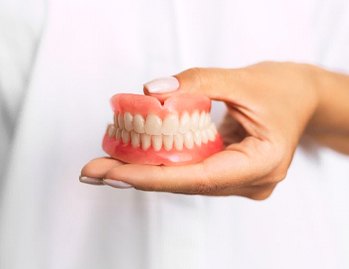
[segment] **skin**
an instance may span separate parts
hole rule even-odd
[[[277,184],[285,178],[300,138],[305,136],[349,155],[349,76],[328,71],[312,65],[289,63],[264,62],[239,69],[195,68],[184,71],[176,76],[180,83],[178,91],[200,93],[214,100],[225,102],[228,111],[221,129],[226,146],[225,150],[213,155],[200,163],[176,167],[125,164],[109,158],[99,158],[91,161],[82,168],[81,175],[101,179],[110,179],[128,183],[138,190],[219,196],[236,195],[258,200],[263,200],[270,196]],[[161,100],[172,93],[152,94]],[[145,94],[150,94],[145,87]]]

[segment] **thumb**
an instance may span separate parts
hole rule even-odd
[[[146,95],[150,95],[156,97],[161,100],[167,99],[170,95],[181,93],[192,93],[205,95],[211,99],[221,101],[228,101],[235,83],[234,80],[234,72],[232,69],[214,68],[191,68],[171,77],[166,77],[153,80],[144,84],[143,90]]]

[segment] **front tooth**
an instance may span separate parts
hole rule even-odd
[[[122,114],[120,113],[118,116],[118,127],[122,129],[124,128],[124,118]]]
[[[143,133],[145,132],[144,127],[145,120],[144,120],[143,116],[139,115],[141,114],[136,114],[134,117],[133,121],[133,125],[134,129],[137,133]]]
[[[133,125],[132,120],[133,122],[133,117],[131,113],[127,112],[124,115],[124,122],[125,128],[127,131],[131,131],[133,129]]]
[[[150,135],[160,135],[161,133],[162,120],[157,116],[153,114],[149,114],[146,119],[145,126],[145,132]]]
[[[108,126],[108,133],[109,137],[111,137],[115,136],[115,132],[116,132],[115,126],[111,124],[111,125]]]
[[[163,143],[165,150],[170,151],[172,149],[174,140],[173,135],[164,135],[163,138]]]
[[[201,137],[202,143],[206,144],[208,141],[208,137],[206,131],[207,130],[201,130]]]
[[[199,123],[199,117],[200,119],[199,113],[198,111],[194,111],[194,112],[191,117],[191,130],[193,130],[194,131],[198,129]]]
[[[208,128],[211,123],[211,117],[209,113],[206,113],[205,121],[204,126]]]
[[[118,117],[116,112],[114,115],[114,125],[117,130],[118,127]]]
[[[175,134],[174,137],[174,141],[175,149],[179,151],[181,151],[183,148],[183,143],[184,139],[182,134]]]
[[[121,137],[124,144],[128,144],[130,139],[130,135],[128,131],[127,133],[127,131],[123,129],[121,133]]]
[[[162,134],[169,135],[175,134],[177,132],[179,124],[179,120],[177,115],[175,114],[169,114],[171,115],[167,115],[163,121],[162,126]]]
[[[215,136],[214,132],[210,129],[208,129],[207,128],[206,133],[208,137],[208,140],[213,141],[215,140]]]
[[[184,144],[186,148],[191,149],[193,148],[194,144],[192,133],[193,132],[188,132],[184,134]]]
[[[151,136],[147,134],[141,134],[141,145],[143,150],[147,150],[151,145]]]
[[[193,137],[194,141],[197,146],[201,146],[201,137],[200,132],[201,134],[200,130],[197,130],[193,132]]]
[[[162,136],[160,135],[152,135],[151,137],[153,149],[156,151],[159,151],[161,149],[162,145]]]
[[[131,133],[131,143],[132,147],[136,148],[140,146],[140,134],[133,131]]]
[[[120,140],[121,136],[121,133],[122,131],[119,127],[116,131],[115,138],[118,140]]]
[[[205,126],[206,114],[203,110],[200,114],[199,123],[199,129],[203,129]]]
[[[184,112],[181,117],[178,131],[183,134],[187,133],[190,128],[190,117],[188,113],[186,112]]]

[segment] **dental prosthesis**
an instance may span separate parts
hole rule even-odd
[[[185,94],[178,94],[170,97],[161,103],[156,97],[134,94],[117,94],[112,97],[111,103],[114,113],[114,124],[109,124],[103,140],[103,150],[113,158],[128,163],[133,163],[155,165],[179,165],[195,163],[199,162],[222,149],[223,145],[221,137],[217,132],[215,125],[211,120],[210,113],[211,102],[209,98],[201,95]]]

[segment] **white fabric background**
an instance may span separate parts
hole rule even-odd
[[[6,172],[1,181],[0,242],[0,268],[69,268],[131,268],[169,269],[174,268],[259,268],[263,269],[290,268],[349,268],[349,205],[348,200],[349,158],[306,141],[298,150],[288,175],[267,201],[257,202],[237,197],[214,198],[143,192],[91,186],[79,183],[78,178],[81,166],[92,157],[103,155],[100,145],[106,125],[112,117],[108,98],[116,92],[140,92],[142,83],[156,77],[173,74],[191,66],[235,67],[263,60],[282,60],[303,61],[349,72],[349,4],[346,0],[242,1],[183,1],[135,1],[50,0],[47,13],[43,13],[43,5],[31,0],[32,4],[24,14],[39,14],[27,22],[39,32],[44,29],[41,39],[35,34],[26,41],[34,48],[40,40],[40,44],[33,68],[27,63],[36,49],[8,47],[11,56],[0,63],[1,93],[1,109],[24,98],[13,110],[20,111],[13,123],[15,132],[6,139],[14,141],[8,150],[1,149],[2,156],[7,159]],[[9,83],[15,83],[21,70],[31,74],[29,87],[18,87],[20,94],[13,94]],[[25,62],[6,76],[6,67],[14,59]],[[223,106],[217,105],[214,110],[216,120],[222,114]],[[25,25],[15,35],[22,36]],[[16,12],[19,19],[24,15]]]

